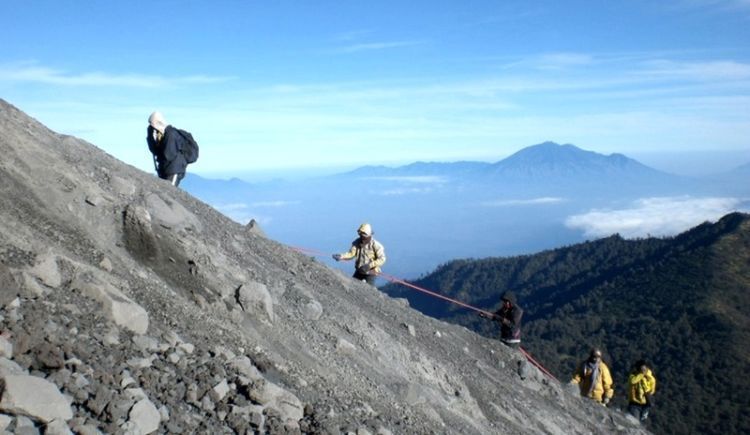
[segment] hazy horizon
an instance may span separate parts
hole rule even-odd
[[[675,175],[700,177],[720,174],[730,171],[750,162],[750,149],[733,151],[647,152],[630,155],[623,153],[628,157],[636,160],[645,165],[661,171]],[[268,168],[270,169],[214,172],[194,171],[190,167],[189,171],[205,178],[226,180],[236,178],[249,183],[265,182],[277,180],[293,181],[345,173],[364,166],[375,166],[398,167],[421,161],[448,163],[462,161],[472,161],[486,163],[495,163],[508,157],[509,155],[498,159],[472,160],[468,159],[446,160],[417,160],[401,162],[373,162],[366,165],[358,165]]]
[[[401,1],[231,2],[67,2],[32,0],[0,2],[0,24],[9,43],[0,45],[0,96],[57,132],[80,137],[127,163],[150,172],[153,161],[144,141],[149,113],[159,109],[171,125],[190,131],[201,145],[201,158],[189,169],[195,173],[251,173],[273,168],[334,166],[338,168],[423,161],[497,161],[522,147],[551,140],[603,154],[622,153],[657,168],[690,174],[722,166],[720,160],[706,159],[692,169],[648,153],[737,152],[750,148],[750,3],[746,0],[694,0],[606,2],[585,0],[435,2],[428,0]],[[164,18],[199,32],[179,31],[163,24]]]
[[[522,255],[617,234],[625,238],[673,236],[705,221],[714,221],[733,211],[750,211],[750,183],[745,172],[704,179],[683,177],[646,170],[640,165],[623,165],[621,159],[601,159],[584,150],[575,151],[564,147],[541,146],[524,153],[534,158],[511,159],[498,170],[484,165],[424,167],[425,171],[378,171],[368,176],[358,173],[342,174],[332,177],[303,178],[280,183],[228,183],[187,176],[185,189],[207,202],[224,214],[242,224],[254,219],[269,237],[284,244],[329,253],[320,260],[344,271],[351,267],[331,261],[330,254],[345,249],[355,235],[354,229],[362,222],[372,223],[378,239],[387,246],[390,273],[411,278],[430,271],[442,263],[453,259]]]

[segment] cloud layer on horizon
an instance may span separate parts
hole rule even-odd
[[[707,221],[715,221],[728,213],[750,209],[750,205],[746,200],[728,197],[709,197],[703,198],[681,197],[653,197],[636,200],[629,208],[613,210],[592,210],[586,213],[571,216],[566,219],[565,225],[569,228],[583,231],[584,235],[590,237],[605,237],[616,233],[626,238],[632,238],[654,236],[670,236],[675,235]]]

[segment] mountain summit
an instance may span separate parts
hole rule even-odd
[[[491,172],[497,177],[517,177],[522,176],[527,178],[542,177],[576,177],[580,176],[591,177],[611,176],[615,175],[631,177],[653,176],[659,174],[659,172],[621,154],[612,154],[608,156],[590,151],[586,151],[569,144],[562,145],[552,142],[543,143],[525,148],[492,166]]]
[[[381,178],[396,177],[440,176],[457,181],[466,181],[497,185],[511,183],[519,185],[546,188],[550,186],[597,189],[602,186],[628,190],[647,187],[652,192],[660,186],[668,186],[686,182],[681,178],[656,170],[622,154],[605,155],[582,149],[570,144],[561,145],[554,142],[546,142],[524,148],[506,158],[495,163],[477,162],[419,162],[393,168],[384,166],[365,166],[335,177],[377,177]]]
[[[0,425],[8,432],[81,433],[157,433],[386,434],[401,433],[524,434],[645,433],[637,422],[573,395],[524,362],[521,354],[466,329],[429,318],[376,290],[233,221],[168,183],[122,163],[85,141],[53,132],[0,99],[0,381]]]

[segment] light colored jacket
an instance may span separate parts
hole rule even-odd
[[[656,384],[656,380],[651,370],[649,368],[645,374],[640,372],[630,374],[628,379],[629,389],[628,398],[630,403],[634,403],[644,405],[647,403],[647,395],[651,395],[655,393]]]
[[[371,237],[367,243],[362,243],[361,238],[357,238],[352,242],[352,246],[348,252],[341,254],[341,260],[347,260],[356,259],[355,264],[356,269],[374,270],[374,272],[380,273],[380,267],[385,263],[386,259],[383,245]]]
[[[596,379],[592,379],[592,374],[590,370],[586,368],[585,362],[580,365],[576,371],[571,382],[579,385],[582,396],[588,397],[598,402],[602,402],[604,398],[611,399],[614,394],[613,381],[609,369],[604,362],[600,360],[598,374]]]

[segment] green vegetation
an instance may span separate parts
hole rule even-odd
[[[578,363],[593,345],[602,347],[616,383],[615,407],[626,408],[625,380],[631,364],[642,357],[649,361],[658,380],[655,409],[646,425],[656,433],[704,433],[739,434],[750,433],[750,336],[750,214],[732,213],[714,224],[704,224],[673,238],[625,240],[618,236],[521,257],[454,261],[441,266],[435,272],[414,283],[487,310],[497,309],[502,291],[513,290],[519,297],[519,304],[524,308],[523,347],[562,381],[567,381]],[[494,324],[481,319],[473,312],[397,285],[382,288],[391,295],[409,298],[411,305],[429,315],[466,326],[490,337],[499,335]]]

